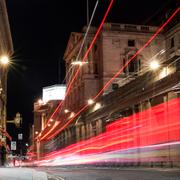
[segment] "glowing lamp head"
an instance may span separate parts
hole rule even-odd
[[[38,131],[35,131],[36,136],[38,133]]]
[[[53,119],[50,119],[50,122],[53,122]]]
[[[9,57],[4,55],[5,56],[0,57],[0,62],[2,65],[6,65],[9,64]]]
[[[67,113],[70,111],[67,109],[65,109],[64,112]]]
[[[153,70],[155,70],[159,68],[160,66],[160,64],[156,61],[152,61],[150,64],[150,68]]]
[[[87,63],[87,62],[78,61],[74,61],[70,64],[72,65],[76,65],[81,66]]]
[[[89,105],[91,105],[95,102],[91,99],[89,99],[88,102]]]
[[[80,61],[75,61],[70,64],[72,65],[77,65],[82,66],[82,62]]]

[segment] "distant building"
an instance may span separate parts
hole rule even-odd
[[[8,18],[7,11],[6,7],[5,0],[0,0],[0,58],[4,56],[9,57],[13,54],[13,47],[12,42],[11,35]],[[6,65],[0,64],[0,150],[1,152],[1,147],[4,146],[6,147],[6,124],[6,110],[7,92],[7,78],[8,68]]]
[[[45,87],[43,88],[42,97],[42,101],[40,98],[36,103],[35,101],[33,110],[34,114],[34,121],[33,125],[30,130],[31,132],[31,137],[30,139],[31,151],[37,152],[37,144],[34,144],[35,140],[35,139],[45,127],[46,126],[49,119],[54,110],[56,109],[59,103],[63,100],[65,96],[66,86],[61,84],[56,84],[56,85]]]

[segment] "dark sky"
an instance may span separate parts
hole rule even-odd
[[[23,125],[25,140],[28,138],[28,127],[33,121],[33,102],[41,96],[42,87],[52,85],[62,81],[64,76],[64,69],[63,56],[69,36],[71,31],[81,31],[82,27],[86,24],[86,0],[75,0],[77,1],[69,0],[6,0],[14,47],[14,54],[12,58],[14,65],[10,69],[8,76],[8,118],[12,119],[17,111],[23,115]],[[108,17],[107,21],[123,23],[133,23],[142,24],[148,20],[153,15],[159,11],[169,0],[116,0]],[[99,0],[99,6],[95,15],[94,25],[98,25],[102,17],[104,11],[107,7],[109,0]],[[96,0],[89,0],[91,13],[96,1]],[[14,125],[8,126],[11,136],[15,130]],[[61,77],[58,77],[58,69],[59,69],[61,73]],[[62,65],[58,68],[58,65],[58,64]]]

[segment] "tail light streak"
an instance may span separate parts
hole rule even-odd
[[[91,43],[84,56],[82,61],[80,62],[84,63],[87,59],[88,55],[92,48],[101,30],[109,12],[113,4],[114,0],[110,0],[110,3],[106,11],[104,16],[96,33]],[[68,87],[65,94],[65,99],[63,100],[67,99],[66,98],[69,94],[72,86],[80,71],[81,67],[78,67],[77,72],[76,70],[75,74],[72,79],[68,85]],[[50,117],[44,129],[48,128],[47,127],[48,122],[49,124],[50,119],[54,118],[54,116],[60,109],[64,101],[63,101],[61,101],[55,110]],[[39,139],[42,140],[42,138]]]
[[[164,24],[157,29],[157,30],[150,38],[145,44],[145,45],[138,50],[126,63],[113,77],[109,80],[97,94],[97,95],[91,99],[95,101],[103,92],[113,81],[114,79],[118,77],[129,64],[132,60],[148,46],[152,41],[163,29],[176,15],[179,12],[180,8],[177,8],[173,14],[166,20]],[[56,132],[52,134],[48,137],[46,139],[48,140],[57,135],[58,134],[72,122],[73,122],[78,115],[86,109],[87,109],[88,105],[87,104],[79,110],[72,119],[71,119],[64,124],[65,125],[59,124],[62,126]],[[83,60],[86,60],[86,58],[90,50],[90,48],[89,48],[85,56],[85,59]],[[92,42],[90,47],[92,48],[94,42]],[[73,81],[73,83],[75,79],[74,77]],[[97,34],[96,39],[98,35],[99,34]],[[43,140],[42,138],[39,140]],[[110,5],[109,8],[111,7]],[[96,40],[95,38],[94,41]],[[81,69],[77,69],[79,70]],[[80,71],[76,71],[78,72]]]

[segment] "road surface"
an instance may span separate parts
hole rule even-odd
[[[56,180],[60,179],[61,180],[112,180],[180,180],[180,169],[162,168],[111,168],[92,168],[87,167],[81,168],[71,168],[73,167],[63,168],[57,167],[52,168],[48,167],[50,168],[40,168],[40,170],[44,171],[53,176],[48,179],[53,180],[53,178],[52,177]]]

